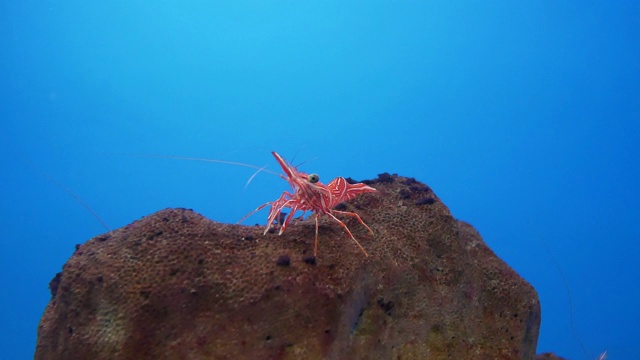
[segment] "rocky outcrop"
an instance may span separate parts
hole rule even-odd
[[[166,209],[93,239],[78,247],[52,285],[52,296],[39,325],[35,359],[441,359],[534,359],[539,328],[540,306],[535,290],[491,251],[471,225],[456,220],[431,189],[413,179],[385,174],[368,183],[379,191],[362,195],[339,207],[359,214],[375,233],[371,236],[355,218],[342,219],[371,256],[366,257],[336,222],[326,219],[320,223],[318,258],[312,258],[316,225],[310,220],[295,220],[280,237],[275,230],[263,235],[264,227],[221,224],[186,209]]]
[[[545,352],[547,353],[542,353],[537,355],[535,358],[535,360],[565,360],[567,359],[558,356],[553,353]]]

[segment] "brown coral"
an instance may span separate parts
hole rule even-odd
[[[346,203],[347,208],[360,214],[374,231],[373,237],[353,219],[343,219],[371,256],[366,259],[335,222],[325,221],[320,226],[319,259],[311,259],[315,232],[313,221],[295,221],[281,237],[270,233],[262,237],[263,228],[216,223],[186,209],[167,209],[91,240],[79,247],[64,267],[58,282],[52,282],[52,298],[40,322],[35,359],[292,359],[303,358],[364,359],[534,359],[541,312],[536,291],[490,251],[472,226],[455,220],[429,187],[414,180],[388,174],[369,183],[379,190]]]

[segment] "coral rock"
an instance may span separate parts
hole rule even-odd
[[[418,359],[534,359],[540,321],[540,307],[536,291],[488,248],[473,227],[452,217],[447,208],[428,187],[412,179],[386,174],[380,178],[366,182],[379,190],[343,204],[347,211],[356,211],[375,233],[371,235],[352,217],[342,219],[371,256],[366,257],[338,224],[324,216],[320,226],[318,258],[312,258],[315,233],[314,220],[295,220],[280,237],[276,232],[263,235],[264,227],[219,224],[187,209],[165,209],[124,227],[92,239],[77,248],[52,286],[52,296],[39,325],[35,359]]]
[[[542,353],[537,355],[535,359],[536,360],[567,360],[552,353],[547,353],[549,352],[545,353]]]

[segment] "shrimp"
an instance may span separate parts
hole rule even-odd
[[[355,218],[373,235],[373,231],[366,225],[359,215],[353,212],[335,210],[334,207],[340,203],[354,198],[361,194],[378,190],[363,183],[350,184],[344,177],[337,177],[326,185],[320,182],[318,174],[308,174],[297,170],[297,168],[288,163],[276,152],[271,152],[282,168],[286,176],[279,175],[291,185],[292,192],[284,191],[277,200],[263,204],[242,218],[238,223],[240,223],[266,206],[271,205],[266,228],[263,234],[266,234],[275,220],[279,217],[283,209],[288,208],[292,211],[287,215],[280,228],[279,235],[283,233],[295,214],[299,210],[303,211],[303,215],[308,211],[314,212],[315,222],[315,233],[314,256],[317,257],[318,241],[318,219],[320,215],[326,215],[340,224],[344,230],[366,256],[369,255],[343,222],[337,218],[335,214],[347,215]]]

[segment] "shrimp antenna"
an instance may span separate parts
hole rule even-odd
[[[305,164],[305,163],[319,159],[319,157],[316,157],[303,161],[300,163],[296,165],[293,165],[295,159],[304,147],[304,145],[301,145],[296,151],[296,152],[289,162],[289,164],[290,164],[297,168]]]
[[[295,159],[303,148],[304,148],[304,145],[300,145],[291,159],[289,163],[292,164],[293,164],[293,163]]]
[[[186,157],[179,156],[144,154],[133,154],[129,156],[135,157],[156,158],[161,158],[181,160],[209,162],[226,164],[239,166],[256,169],[259,171],[256,174],[262,171],[273,175],[282,176],[279,173],[272,171],[266,169],[266,166],[262,167],[257,166],[243,163],[239,162],[222,160],[204,158]]]
[[[319,159],[321,157],[313,157],[313,158],[303,161],[294,167],[296,167],[297,168],[309,162],[314,161]]]
[[[100,216],[86,203],[75,193],[56,180],[51,176],[43,172],[39,172],[41,175],[67,193],[71,196],[86,209],[108,230],[106,231],[113,231]]]
[[[574,315],[573,300],[572,294],[565,274],[560,265],[547,245],[540,239],[538,239],[540,244],[544,247],[549,256],[561,277],[564,286],[567,294],[568,300],[570,320],[570,325],[573,337],[579,344],[586,358],[589,358],[586,348],[577,331],[575,327]],[[604,354],[606,359],[606,350]]]
[[[259,169],[253,174],[252,175],[248,180],[245,185],[244,189],[246,190],[250,183],[260,172],[265,171],[265,169],[267,166],[266,164],[265,166]]]

